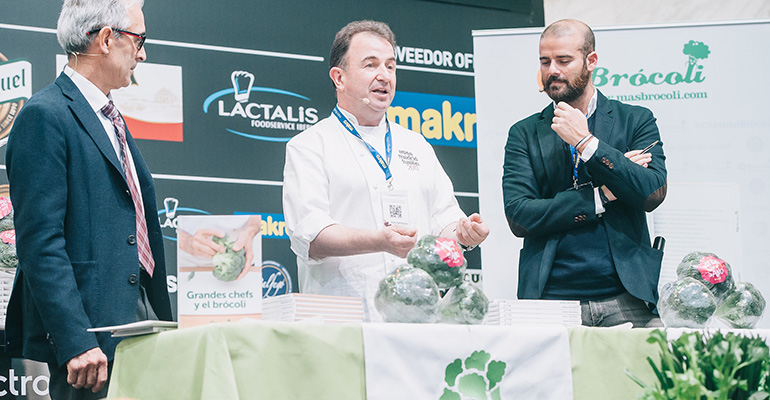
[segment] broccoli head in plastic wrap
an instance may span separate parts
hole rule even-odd
[[[459,285],[449,289],[440,302],[439,305],[440,322],[458,324],[480,324],[483,320],[488,310],[489,304],[488,297],[477,287],[468,281],[464,281]]]
[[[467,262],[464,257],[462,250],[454,239],[444,238],[431,235],[426,235],[419,239],[414,248],[408,253],[407,262],[413,266],[421,269],[427,272],[433,279],[437,286],[441,289],[447,289],[459,285],[463,280],[467,266]]]
[[[9,197],[0,197],[0,232],[14,229],[14,225],[13,221],[14,213]]]
[[[216,243],[226,247],[225,253],[217,253],[211,258],[214,266],[213,275],[218,279],[224,281],[233,281],[238,277],[244,268],[246,260],[244,248],[237,251],[233,250],[234,241],[230,239],[228,234],[221,238],[215,236],[211,239]]]
[[[735,285],[732,270],[729,264],[712,253],[702,252],[692,252],[685,256],[676,269],[677,278],[690,277],[696,279],[708,288],[716,298],[718,305],[722,302],[728,294],[732,292]]]
[[[409,265],[402,265],[380,281],[378,290],[375,296],[375,307],[382,315],[386,322],[421,323],[435,323],[438,317],[439,289],[429,274],[423,270]]]
[[[15,230],[12,229],[0,232],[0,266],[9,268],[13,268],[17,267],[18,262],[15,244]]]
[[[690,277],[685,277],[672,282],[666,283],[662,288],[657,306],[662,320],[667,327],[703,328],[714,313],[717,307],[715,297],[709,289],[698,280]]]
[[[717,308],[715,315],[727,323],[732,327],[742,329],[750,329],[754,328],[762,317],[766,304],[765,300],[761,293],[751,283],[745,282],[737,282],[734,289]]]

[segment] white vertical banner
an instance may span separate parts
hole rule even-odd
[[[770,147],[770,117],[763,94],[770,85],[770,75],[744,66],[748,54],[752,65],[768,65],[770,53],[757,50],[770,48],[770,20],[757,20],[723,23],[685,24],[662,26],[595,27],[598,66],[593,77],[594,85],[609,98],[649,108],[657,119],[666,156],[669,187],[667,199],[653,215],[655,235],[663,235],[667,241],[663,270],[674,268],[687,251],[713,251],[732,266],[738,280],[752,282],[766,297],[770,297],[770,279],[764,262],[765,244],[770,237],[770,158],[766,155]],[[543,109],[550,101],[546,94],[538,92],[538,45],[541,28],[474,31],[475,82],[478,123],[478,154],[480,209],[493,230],[481,251],[486,294],[493,298],[516,298],[518,254],[522,242],[511,234],[504,216],[501,185],[504,150],[509,127],[516,122]],[[759,327],[770,327],[770,319],[766,318]]]
[[[367,400],[414,399],[456,400],[469,399],[511,399],[568,400],[573,398],[573,389],[568,331],[566,327],[559,325],[498,326],[428,324],[371,323],[362,325],[365,360]]]

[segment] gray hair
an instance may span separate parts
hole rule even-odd
[[[57,38],[62,48],[67,54],[78,53],[84,53],[96,35],[86,35],[87,32],[107,26],[119,29],[128,29],[131,23],[127,14],[128,8],[137,3],[141,9],[145,0],[64,0],[57,27]]]
[[[386,23],[377,21],[365,20],[351,22],[344,27],[335,35],[330,56],[330,68],[337,67],[346,68],[347,64],[347,53],[353,36],[359,33],[366,32],[379,36],[388,41],[392,46],[395,52],[396,44],[395,35]]]

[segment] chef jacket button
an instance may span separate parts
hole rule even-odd
[[[135,245],[136,243],[136,239],[135,235],[129,235],[127,239],[127,243],[131,245]]]
[[[138,276],[135,274],[131,274],[128,280],[131,285],[136,284],[138,281]]]

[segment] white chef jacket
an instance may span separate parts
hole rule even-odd
[[[299,291],[307,293],[359,297],[364,299],[368,321],[382,321],[374,305],[374,299],[380,280],[407,260],[385,252],[339,257],[330,257],[318,260],[308,258],[309,245],[325,227],[335,224],[357,229],[376,230],[385,227],[381,192],[388,190],[384,173],[362,141],[346,130],[335,116],[330,116],[290,140],[287,144],[283,191],[283,205],[287,232],[291,241],[291,248],[297,256]],[[453,185],[441,166],[432,148],[422,135],[391,122],[392,142],[392,157],[390,165],[394,190],[408,192],[409,226],[418,230],[417,238],[428,234],[437,235],[447,226],[465,217],[454,195]],[[376,128],[360,127],[352,114],[341,110],[363,138],[384,157],[385,117]]]

